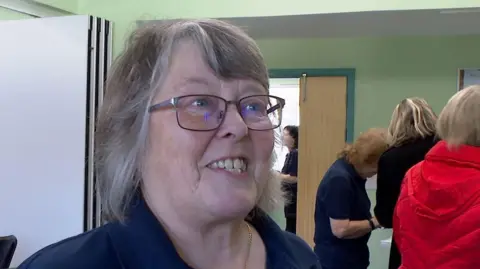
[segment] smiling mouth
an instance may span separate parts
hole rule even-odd
[[[209,168],[216,169],[221,169],[234,173],[243,173],[247,171],[247,163],[246,159],[242,158],[228,158],[226,159],[220,160],[213,162],[208,165]]]

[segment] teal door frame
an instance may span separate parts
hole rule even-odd
[[[341,76],[347,78],[346,105],[346,129],[345,138],[347,143],[352,143],[354,139],[354,124],[355,104],[354,100],[355,94],[355,68],[313,69],[306,68],[304,69],[270,69],[269,72],[270,78],[301,78],[305,73],[307,77],[322,77]]]

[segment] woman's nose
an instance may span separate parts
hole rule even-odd
[[[233,104],[229,104],[227,107],[227,111],[222,111],[221,116],[223,117],[223,121],[219,128],[219,131],[216,133],[221,137],[225,137],[232,136],[239,140],[248,134],[248,128],[237,107]]]

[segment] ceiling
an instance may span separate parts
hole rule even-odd
[[[326,38],[359,37],[398,36],[435,35],[461,35],[480,34],[480,8],[471,9],[451,10],[420,10],[398,11],[384,11],[326,14],[297,15],[287,16],[253,17],[220,18],[242,27],[255,39],[296,38]]]

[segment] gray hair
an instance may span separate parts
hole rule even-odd
[[[475,85],[466,88],[453,95],[441,112],[437,124],[437,130],[439,137],[447,142],[451,146],[467,145],[480,147],[480,85]]]
[[[414,98],[406,98],[399,103],[394,110],[388,129],[388,134],[387,139],[390,147],[395,147],[419,138],[424,138],[428,136],[432,136],[436,133],[435,131],[436,115],[428,103],[423,98],[412,97]]]
[[[216,75],[225,79],[242,78],[252,79],[258,82],[268,91],[269,87],[268,71],[259,49],[253,39],[239,28],[223,21],[206,19],[204,20],[179,20],[161,23],[150,23],[142,26],[133,32],[127,42],[125,50],[116,60],[108,77],[104,101],[98,119],[96,133],[96,152],[95,156],[97,177],[97,188],[101,201],[103,216],[107,221],[124,220],[132,200],[139,188],[142,175],[143,160],[147,144],[149,112],[148,108],[161,85],[169,69],[176,45],[180,42],[187,40],[199,46],[206,62]],[[271,170],[266,186],[256,206],[267,212],[274,210],[283,202],[283,194],[281,190],[281,182]],[[272,161],[276,157],[272,151]]]

